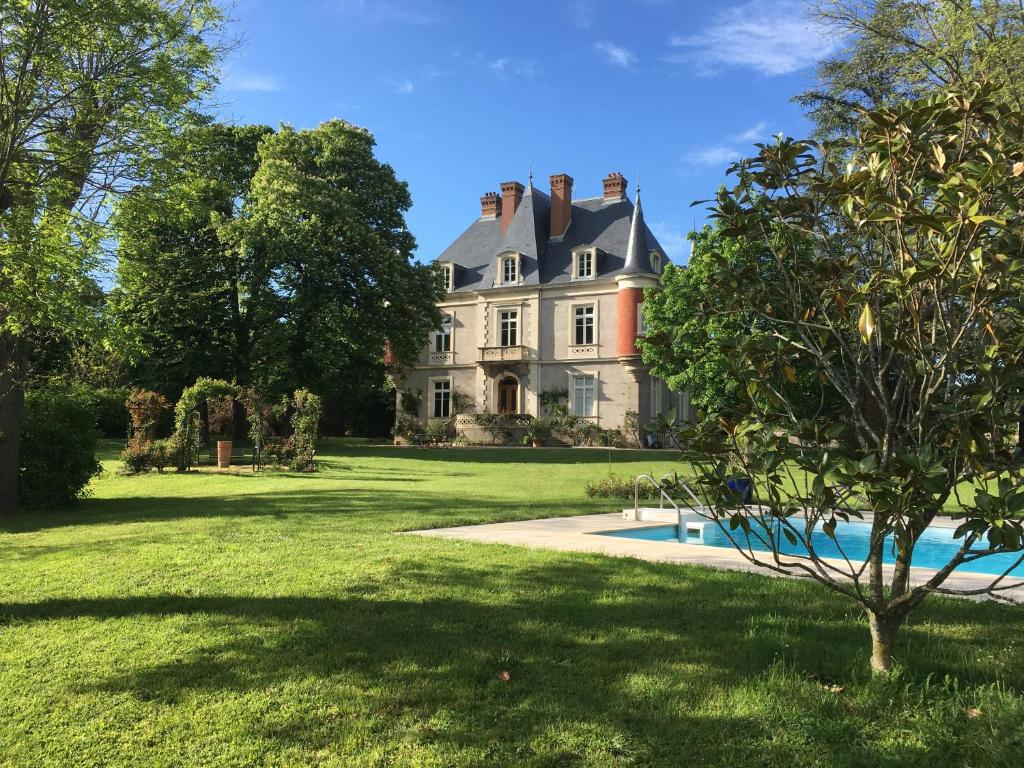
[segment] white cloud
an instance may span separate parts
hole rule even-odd
[[[685,153],[684,159],[691,164],[703,166],[724,166],[741,158],[742,154],[736,147],[721,145],[717,145]]]
[[[532,78],[538,74],[539,69],[534,61],[516,59],[505,57],[501,57],[490,62],[487,65],[488,70],[498,78],[505,80],[512,76]],[[484,59],[481,54],[480,60]]]
[[[766,139],[765,130],[768,124],[764,121],[759,121],[755,125],[739,134],[735,135],[734,139],[738,142],[752,142]]]
[[[595,43],[595,49],[604,56],[607,62],[612,65],[626,69],[631,69],[634,65],[636,61],[635,55],[627,49],[609,42],[604,41]]]
[[[711,74],[723,68],[736,67],[752,69],[766,75],[783,75],[810,66],[839,49],[840,41],[821,24],[809,18],[804,11],[804,4],[798,0],[749,0],[743,4],[726,9],[717,14],[710,25],[698,34],[672,37],[670,44],[677,51],[664,58],[668,62],[695,65],[699,74]]]
[[[409,80],[391,80],[389,83],[396,94],[403,95],[411,94],[415,90],[415,86],[413,82]]]
[[[273,92],[281,90],[280,81],[275,77],[270,75],[250,73],[246,74],[240,73],[226,75],[224,82],[224,86],[227,90],[243,92]]]
[[[670,259],[678,265],[687,262],[691,249],[691,244],[685,233],[664,222],[657,222],[650,225],[651,230]]]

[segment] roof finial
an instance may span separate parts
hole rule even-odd
[[[530,158],[528,166],[528,186],[532,187],[533,173],[533,169],[532,158]]]

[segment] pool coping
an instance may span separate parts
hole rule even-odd
[[[411,531],[406,534],[434,538],[512,545],[536,549],[592,553],[609,556],[633,558],[651,562],[697,565],[724,570],[748,572],[784,578],[806,578],[793,574],[779,573],[750,563],[738,551],[720,547],[626,538],[599,534],[620,532],[631,529],[661,527],[670,524],[663,520],[639,521],[623,518],[622,513],[602,513],[576,516],[548,518]],[[995,578],[992,574],[953,573],[942,586],[955,589],[979,589],[990,583]],[[937,571],[933,569],[915,567],[911,569],[911,585],[921,584]],[[999,594],[1016,601],[1024,601],[1024,580],[1016,580],[1016,586]],[[846,566],[842,560],[822,559],[832,564]],[[884,569],[890,578],[894,568],[888,564]],[[987,595],[975,595],[973,599],[993,599]]]

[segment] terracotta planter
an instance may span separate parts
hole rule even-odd
[[[222,468],[229,467],[231,462],[232,447],[233,447],[232,441],[217,441],[217,465]]]
[[[541,448],[543,444],[541,440],[533,440],[531,445],[535,448]]]

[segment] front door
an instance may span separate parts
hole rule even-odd
[[[518,412],[518,382],[513,378],[507,377],[500,381],[498,387],[498,412],[514,414]]]

